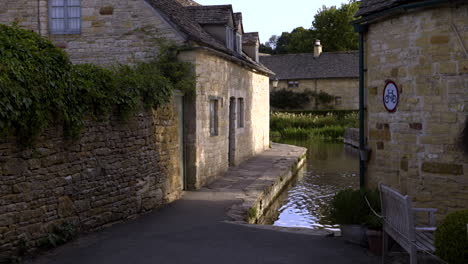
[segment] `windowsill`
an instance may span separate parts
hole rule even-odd
[[[64,36],[77,35],[81,35],[81,32],[71,32],[63,33],[51,32],[48,34],[53,35],[63,36],[66,35]]]

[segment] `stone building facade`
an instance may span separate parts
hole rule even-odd
[[[368,147],[372,150],[367,166],[366,181],[368,186],[375,186],[381,181],[412,197],[416,207],[434,207],[438,209],[438,219],[453,211],[468,208],[468,156],[463,154],[459,139],[461,132],[467,126],[468,106],[468,54],[466,50],[468,46],[468,5],[462,1],[456,1],[427,5],[405,5],[394,1],[388,1],[388,7],[375,4],[373,0],[363,1],[357,16],[363,16],[357,22],[366,27],[364,46],[364,84],[366,113],[365,118],[365,133]],[[390,113],[384,108],[383,99],[384,85],[390,80],[396,83],[400,96],[396,111]],[[408,9],[405,13],[398,11]]]
[[[321,102],[318,100],[312,99],[307,105],[303,106],[301,110],[327,109],[348,110],[358,110],[358,53],[354,51],[350,52],[321,52],[321,45],[320,49],[316,50],[316,54],[310,53],[305,54],[265,55],[260,57],[260,61],[273,71],[276,75],[271,77],[270,82],[270,91],[275,92],[281,90],[285,90],[295,92],[312,92],[316,94],[323,92],[335,98],[329,102]]]
[[[289,80],[279,80],[276,88],[272,86],[273,81],[270,82],[271,91],[277,91],[283,89],[296,92],[301,92],[312,91],[317,93],[324,92],[335,97],[335,99],[330,102],[325,104],[314,100],[311,100],[308,104],[304,106],[303,110],[309,110],[322,109],[326,110],[330,109],[343,110],[357,110],[359,101],[358,92],[358,80],[355,78],[325,78],[323,79],[301,79],[297,80],[298,84],[298,87],[290,87]]]
[[[0,251],[9,252],[18,247],[21,238],[39,241],[59,223],[68,222],[76,224],[84,229],[92,229],[129,218],[179,198],[185,189],[197,189],[223,174],[230,167],[269,148],[269,95],[268,80],[272,72],[257,61],[256,56],[249,57],[241,48],[248,48],[250,55],[258,55],[258,46],[240,45],[243,32],[241,13],[233,13],[231,5],[214,8],[202,6],[191,0],[157,0],[112,1],[72,0],[57,1],[7,0],[0,12],[0,23],[9,24],[15,22],[20,26],[37,32],[65,50],[73,63],[93,63],[102,65],[127,64],[154,59],[157,55],[162,38],[183,47],[178,56],[180,60],[193,63],[197,78],[195,95],[175,95],[172,105],[154,112],[144,112],[134,117],[128,125],[112,119],[102,122],[89,121],[79,142],[71,143],[64,140],[58,129],[52,128],[44,133],[38,144],[38,155],[18,150],[12,138],[0,143]],[[66,23],[62,25],[63,5],[75,8],[67,13]],[[209,17],[213,23],[208,26],[199,22],[199,15]],[[209,34],[213,31],[225,33],[222,37]]]

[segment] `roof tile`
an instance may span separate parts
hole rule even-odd
[[[186,8],[197,22],[201,24],[228,24],[233,15],[232,10],[232,5],[215,5],[213,6],[187,6]]]
[[[314,58],[314,54],[309,53],[263,56],[260,57],[260,62],[276,73],[276,78],[280,79],[313,79],[336,78],[359,78],[358,65],[358,51],[351,51],[349,52],[324,52],[318,58]]]

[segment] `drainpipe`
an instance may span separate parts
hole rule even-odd
[[[365,113],[364,90],[364,35],[367,30],[367,25],[358,24],[354,24],[354,30],[359,33],[359,151],[359,157],[360,169],[359,180],[361,189],[365,188],[365,176],[367,157],[365,157],[367,153],[366,149],[365,134],[364,132],[365,128]]]

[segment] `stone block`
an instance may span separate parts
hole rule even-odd
[[[376,130],[372,129],[370,130],[369,131],[369,138],[373,140],[390,141],[391,139],[391,134],[389,130]]]
[[[376,148],[379,150],[383,150],[384,148],[384,142],[380,141],[376,142]]]
[[[439,65],[439,73],[442,74],[457,74],[457,63],[455,62],[441,62]]]
[[[422,124],[420,123],[410,123],[409,126],[409,128],[416,130],[422,130]]]
[[[58,198],[58,204],[57,208],[58,212],[57,212],[59,216],[63,218],[74,215],[76,213],[76,209],[75,206],[72,201],[68,196],[63,196]]]
[[[105,7],[101,7],[99,11],[100,15],[112,15],[114,12],[114,7],[112,6],[103,6]]]
[[[408,158],[406,157],[402,157],[400,161],[400,169],[404,171],[408,171]]]
[[[448,35],[435,35],[430,38],[430,43],[434,45],[446,44],[449,43],[450,39],[450,36]]]
[[[425,172],[436,174],[441,174],[458,175],[462,175],[464,174],[463,170],[463,166],[459,164],[452,164],[433,162],[423,162],[422,165],[422,171]]]

